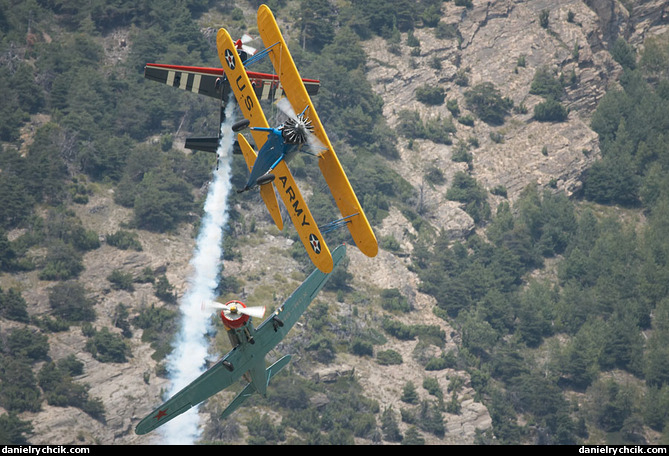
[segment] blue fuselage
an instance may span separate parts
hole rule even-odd
[[[288,161],[292,158],[299,149],[302,144],[290,144],[285,142],[280,130],[276,128],[253,128],[255,130],[268,132],[268,136],[266,141],[258,153],[256,160],[252,168],[246,187],[251,188],[255,186],[258,179],[272,170],[278,163],[282,159]]]

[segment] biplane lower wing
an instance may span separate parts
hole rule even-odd
[[[289,214],[297,232],[309,256],[318,269],[326,273],[332,272],[333,266],[333,260],[327,245],[296,184],[293,177],[284,160],[277,164],[273,171],[275,178],[274,184]],[[257,97],[232,40],[226,29],[220,28],[217,34],[217,48],[222,65],[242,113],[245,118],[249,120],[249,125],[257,148],[261,148],[267,138],[267,133],[253,128],[261,128],[268,129],[269,125]]]
[[[223,85],[221,80],[224,70],[213,68],[160,64],[149,63],[145,65],[144,72],[145,78],[151,80],[187,91],[218,99],[222,98]]]
[[[285,161],[281,160],[273,171],[275,178],[274,183],[281,198],[290,215],[291,219],[308,255],[316,267],[321,271],[325,273],[331,272],[333,268],[333,261],[330,250],[317,225]]]
[[[224,80],[224,68],[217,68],[147,63],[144,69],[144,78],[157,82],[198,94],[218,99],[223,99],[224,91],[229,91],[229,86]],[[261,100],[275,100],[283,97],[283,89],[277,75],[250,71],[246,70],[257,97]],[[316,95],[320,86],[320,81],[306,78],[302,80],[310,95]]]
[[[373,257],[378,253],[378,242],[368,221],[321,123],[274,17],[270,9],[265,5],[261,5],[258,10],[257,21],[260,35],[266,48],[270,48],[269,55],[275,70],[279,77],[285,93],[295,112],[300,112],[308,105],[308,116],[314,127],[314,133],[326,149],[318,160],[320,169],[337,205],[343,218],[348,221],[347,225],[354,241],[360,250],[368,256]]]
[[[268,183],[260,186],[260,194],[271,216],[279,230],[283,230],[283,222],[275,192],[272,183]],[[246,162],[249,171],[251,171],[256,158],[256,153],[243,135],[239,132],[238,137],[238,143]]]

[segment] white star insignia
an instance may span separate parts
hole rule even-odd
[[[311,234],[310,236],[310,240],[309,241],[314,251],[318,254],[319,254],[321,249],[319,240],[318,239],[315,235]]]
[[[234,70],[235,66],[235,61],[234,57],[229,49],[226,49],[225,52],[225,58],[229,67],[229,68]]]

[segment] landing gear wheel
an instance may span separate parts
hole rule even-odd
[[[233,132],[237,132],[241,131],[245,129],[249,126],[250,122],[248,119],[243,119],[233,124],[232,127]]]
[[[257,185],[263,185],[274,181],[276,175],[269,173],[260,177],[256,180]]]

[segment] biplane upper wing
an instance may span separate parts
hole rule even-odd
[[[138,423],[135,430],[136,434],[145,434],[153,430],[185,412],[194,406],[229,386],[241,377],[255,360],[253,356],[247,356],[238,345],[214,365],[160,406],[154,410]],[[227,366],[234,366],[232,372]]]
[[[349,221],[348,226],[354,241],[360,250],[368,256],[373,257],[378,253],[378,243],[370,225],[321,123],[278,26],[270,9],[265,5],[260,5],[257,20],[260,35],[264,44],[269,50],[269,55],[275,70],[279,77],[285,93],[295,112],[301,112],[308,105],[308,116],[314,128],[314,133],[326,148],[318,162],[323,175],[343,218]]]
[[[283,159],[273,170],[275,177],[274,183],[287,209],[298,234],[304,245],[307,253],[316,267],[327,274],[333,270],[333,260],[327,245],[296,184],[293,177]],[[221,28],[217,34],[217,47],[220,59],[241,111],[245,118],[249,120],[249,127],[269,128],[266,118],[246,72],[229,34],[225,29]],[[266,133],[262,131],[251,130],[256,145],[260,150],[266,139]]]

